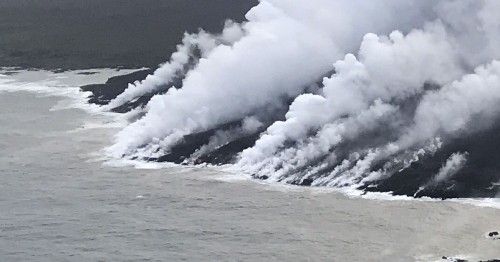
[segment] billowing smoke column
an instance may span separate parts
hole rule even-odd
[[[172,87],[165,93],[153,97],[145,109],[145,115],[118,134],[116,144],[107,150],[116,157],[154,158],[167,154],[189,135],[215,129],[227,123],[244,121],[240,128],[216,132],[209,142],[188,157],[200,157],[236,139],[238,135],[264,131],[253,145],[240,153],[233,168],[260,178],[291,183],[324,186],[349,187],[386,178],[409,167],[423,157],[436,152],[449,139],[490,127],[496,122],[500,109],[500,62],[495,61],[500,58],[500,2],[483,0],[437,1],[399,0],[370,1],[313,0],[263,0],[246,15],[247,21],[241,24],[228,22],[220,36],[202,32],[186,36],[171,59],[145,80],[132,85],[108,106],[115,107],[171,82],[174,76],[183,75],[182,87]],[[448,179],[466,164],[467,153],[453,154],[429,183],[439,183]],[[287,114],[262,130],[262,114],[284,102],[290,103]],[[310,88],[319,82],[319,88]]]

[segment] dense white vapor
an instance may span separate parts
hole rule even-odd
[[[242,122],[241,126],[227,130],[219,130],[210,138],[208,143],[199,148],[196,152],[191,155],[188,160],[197,160],[197,158],[202,156],[207,153],[209,153],[218,148],[227,144],[228,143],[233,141],[244,136],[252,134],[258,131],[263,125],[257,118],[253,117],[246,117]]]
[[[381,120],[389,118],[393,113],[397,111],[397,108],[388,104],[384,104],[381,100],[377,100],[371,107],[355,116],[327,124],[314,136],[295,147],[290,148],[279,153],[274,156],[265,158],[265,160],[258,163],[253,161],[245,163],[243,161],[248,159],[248,155],[238,165],[246,165],[242,168],[247,171],[264,173],[272,179],[278,179],[296,168],[307,165],[309,161],[328,154],[332,147],[341,143],[346,139],[354,139],[362,132],[375,127],[379,124],[385,123]],[[249,154],[254,152],[250,149],[243,154]],[[277,166],[281,166],[279,170],[275,170]]]
[[[500,49],[500,20],[497,15],[500,9],[500,2],[487,0],[450,0],[448,1],[439,1],[440,3],[435,9],[441,20],[447,24],[449,33],[453,35],[455,43],[458,47],[458,51],[463,58],[463,63],[471,69],[476,67],[481,64],[489,63],[494,59],[499,59]]]
[[[497,121],[500,113],[500,62],[494,60],[491,64],[478,67],[473,74],[468,74],[437,91],[431,92],[425,95],[416,110],[412,125],[406,127],[399,139],[379,148],[373,149],[366,156],[356,160],[356,165],[345,173],[359,170],[360,165],[366,169],[364,174],[358,173],[351,176],[352,182],[357,182],[354,178],[366,175],[365,181],[383,177],[384,175],[382,170],[369,173],[369,168],[379,160],[387,159],[410,149],[436,137],[448,136],[465,133],[469,130],[475,130],[472,125],[479,121],[483,127],[487,127]],[[433,152],[434,145],[425,151]]]
[[[448,159],[444,165],[434,177],[432,182],[435,183],[439,183],[447,180],[451,178],[457,172],[464,167],[467,161],[467,153],[453,153]]]
[[[198,35],[185,35],[182,45],[177,45],[177,52],[172,54],[170,62],[163,64],[157,69],[155,71],[153,75],[149,75],[142,81],[137,81],[134,83],[129,85],[127,89],[113,100],[106,106],[106,109],[112,109],[117,107],[142,95],[150,93],[160,86],[167,84],[172,81],[175,76],[182,71],[188,62],[196,45],[195,41],[201,36],[206,36],[203,32]]]
[[[468,158],[468,152],[462,153],[458,152],[451,155],[440,169],[437,174],[434,175],[431,180],[424,185],[420,187],[418,191],[414,195],[414,197],[427,188],[435,186],[448,181],[467,164]]]
[[[484,66],[479,66],[472,74],[468,74],[437,91],[430,92],[423,97],[416,111],[413,125],[407,128],[408,131],[395,143],[401,148],[406,148],[418,142],[424,141],[431,138],[437,134],[446,135],[467,131],[472,126],[468,126],[475,120],[481,120],[481,124],[486,125],[492,124],[500,111],[500,62],[494,60],[492,63]]]
[[[291,106],[284,122],[277,122],[268,129],[266,134],[258,141],[254,147],[243,152],[242,161],[259,161],[273,155],[285,141],[290,139],[297,140],[307,137],[309,131],[324,126],[327,130],[331,125],[323,126],[327,123],[336,121],[341,116],[358,114],[366,110],[378,99],[388,102],[394,99],[403,99],[422,91],[425,82],[444,84],[461,75],[461,69],[456,67],[457,61],[450,44],[446,41],[447,37],[440,22],[427,26],[425,31],[419,30],[413,31],[405,37],[398,31],[393,32],[389,37],[380,37],[373,34],[366,35],[359,51],[360,61],[352,54],[347,55],[344,60],[337,61],[334,65],[336,72],[332,77],[324,80],[323,95],[313,95],[307,94],[298,97]]]
[[[379,99],[388,103],[395,103],[424,92],[424,84],[428,83],[445,87],[435,92],[425,93],[415,113],[414,124],[395,130],[402,135],[396,142],[387,137],[387,145],[372,149],[368,148],[351,156],[351,160],[345,160],[331,173],[337,175],[340,171],[354,183],[358,177],[365,176],[370,179],[384,175],[380,172],[369,172],[378,161],[395,156],[436,137],[463,131],[474,116],[480,115],[486,122],[491,121],[498,112],[497,107],[500,83],[496,82],[496,62],[489,66],[481,67],[458,82],[452,81],[459,78],[470,68],[499,57],[500,51],[497,46],[499,27],[498,19],[492,15],[491,8],[500,11],[499,5],[486,1],[463,1],[455,7],[455,1],[437,1],[436,12],[441,15],[437,20],[431,21],[421,29],[416,29],[406,35],[396,31],[387,37],[367,34],[356,57],[350,54],[334,64],[336,74],[324,81],[323,95],[303,95],[298,97],[291,106],[285,121],[275,122],[254,146],[244,151],[238,164],[243,170],[279,179],[283,176],[290,178],[297,168],[305,167],[320,156],[330,155],[325,166],[340,162],[335,157],[335,147],[345,140],[345,133],[357,134],[375,127],[382,122],[377,120],[370,124],[354,126],[347,132],[340,127],[361,112],[367,111],[370,105]],[[297,145],[283,150],[284,144],[294,140]],[[459,20],[467,24],[466,30],[458,31]],[[486,48],[475,54],[469,53],[471,48]],[[470,34],[479,36],[470,40]],[[316,169],[305,174],[315,174]],[[317,134],[311,138],[311,132]]]
[[[206,56],[219,44],[230,44],[240,39],[244,33],[240,25],[232,22],[228,21],[222,34],[220,35],[212,35],[202,30],[196,34],[184,34],[183,43],[177,46],[177,51],[171,55],[170,61],[161,65],[152,75],[147,76],[145,80],[136,82],[129,85],[127,89],[108,104],[105,109],[112,109],[117,107],[142,95],[148,94],[154,91],[159,87],[170,83],[174,77],[184,72],[185,68],[191,59],[195,58],[193,53],[197,48],[201,53],[202,57]]]
[[[423,23],[432,6],[430,2],[416,4],[412,1],[401,1],[389,0],[383,5],[357,0],[347,4],[343,1],[318,0],[293,2],[287,1],[270,0],[262,1],[247,14],[248,21],[240,26],[245,35],[232,44],[219,44],[208,55],[200,60],[196,67],[187,73],[180,90],[171,89],[166,95],[154,97],[148,105],[148,111],[145,117],[126,128],[119,134],[117,143],[109,151],[116,155],[133,154],[137,148],[146,145],[151,146],[151,150],[141,149],[143,154],[148,154],[161,148],[167,150],[186,134],[211,128],[219,124],[242,118],[281,98],[291,98],[301,93],[307,85],[311,84],[331,69],[331,63],[342,56],[345,52],[356,48],[356,43],[368,32],[387,32],[393,29],[395,24],[399,24],[404,31],[417,24]],[[408,10],[408,14],[402,15],[400,10]],[[355,12],[359,17],[347,15]]]
[[[154,96],[145,109],[145,116],[131,124],[118,134],[116,144],[108,149],[114,156],[151,157],[164,155],[186,135],[209,130],[223,124],[244,119],[242,127],[216,132],[209,142],[190,157],[196,158],[244,135],[260,131],[263,124],[253,118],[247,118],[285,101],[292,101],[284,119],[271,124],[253,146],[242,152],[235,166],[238,170],[275,181],[295,182],[314,177],[313,185],[334,186],[349,186],[382,178],[407,167],[425,155],[435,153],[442,145],[441,140],[490,126],[500,112],[500,54],[500,2],[484,0],[388,0],[376,1],[354,0],[263,0],[246,15],[247,21],[241,24],[228,23],[220,36],[202,32],[186,36],[171,60],[144,81],[133,85],[111,103],[111,107],[120,105],[169,82],[179,74],[185,75],[180,89],[172,88],[165,94]],[[465,155],[453,155],[436,178],[438,182],[449,177],[466,159]],[[188,68],[195,47],[201,50],[202,57]],[[307,87],[316,83],[328,73],[321,83],[321,89],[308,94]]]

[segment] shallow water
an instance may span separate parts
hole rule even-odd
[[[69,80],[52,75],[51,80],[31,86],[50,84],[67,91],[60,93],[43,88],[36,92],[19,91],[4,92],[31,88],[22,88],[14,82],[6,83],[5,79],[13,78],[36,82],[38,77],[3,76],[3,90],[0,96],[0,261],[435,261],[442,256],[462,256],[473,259],[500,258],[500,242],[484,237],[487,232],[500,229],[500,210],[450,202],[430,201],[384,201],[353,198],[331,191],[260,184],[242,177],[208,168],[188,168],[138,169],[131,167],[110,165],[96,159],[96,152],[110,144],[117,129],[106,127],[114,119],[109,116],[89,113],[81,109],[52,110],[73,103],[80,103],[78,94],[63,85],[75,85],[80,79]],[[54,96],[64,94],[73,98]]]

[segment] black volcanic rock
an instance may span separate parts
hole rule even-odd
[[[151,69],[145,69],[128,74],[124,75],[117,76],[109,78],[105,84],[95,84],[83,86],[82,85],[81,90],[87,92],[91,92],[92,94],[89,98],[89,103],[101,105],[105,105],[115,98],[120,94],[127,88],[129,83],[144,80],[148,75],[153,73],[155,71]]]
[[[154,73],[154,70],[150,69],[144,69],[146,70],[141,70],[128,74],[113,77],[103,84],[95,84],[83,86],[81,87],[81,91],[93,93],[89,97],[89,103],[101,105],[107,105],[112,100],[125,91],[131,82],[132,83],[144,80],[147,76]],[[151,99],[154,95],[166,93],[171,86],[182,87],[182,76],[178,76],[173,79],[172,82],[158,87],[153,91],[145,94],[131,101],[130,101],[110,110],[117,113],[126,113],[133,109],[140,107],[144,107]]]
[[[444,256],[443,255],[442,259],[445,260],[453,262],[469,262],[469,261],[461,259],[457,259],[451,258]]]
[[[453,262],[473,262],[471,261],[462,259],[458,259],[456,258],[443,256],[441,259],[446,261]],[[496,259],[491,259],[493,260],[481,261],[477,261],[480,262],[500,262],[500,260]]]
[[[498,151],[500,148],[500,124],[489,129],[450,140],[439,150],[433,155],[429,155],[414,163],[408,168],[396,173],[391,176],[375,182],[363,186],[360,189],[379,192],[393,192],[394,195],[403,195],[421,197],[429,197],[446,199],[449,198],[461,198],[465,197],[478,198],[492,198],[496,197],[499,189],[498,183],[500,180],[500,155]],[[468,159],[466,165],[448,180],[438,183],[429,183],[432,179],[439,171],[451,155],[457,152],[468,152]]]
[[[236,121],[221,125],[213,129],[203,132],[186,135],[179,144],[171,148],[169,153],[159,158],[147,159],[151,161],[164,162],[170,162],[179,164],[183,163],[186,159],[194,153],[201,147],[209,143],[211,137],[215,135],[218,131],[228,130],[237,127],[241,125],[241,121]],[[206,164],[219,165],[232,163],[237,154],[247,148],[251,147],[259,137],[262,130],[259,130],[253,134],[245,135],[228,142],[228,143],[219,147],[214,150],[200,156],[196,159],[192,159],[192,164]]]
[[[314,181],[314,180],[310,178],[306,178],[302,180],[299,184],[299,185],[304,186],[311,186]]]
[[[184,160],[190,156],[198,149],[209,142],[210,138],[215,135],[216,132],[220,130],[227,130],[236,127],[242,122],[237,121],[221,125],[217,128],[202,132],[186,135],[179,144],[171,148],[169,153],[159,158],[152,158],[147,160],[161,162],[170,162],[179,164],[183,162]],[[193,164],[200,164],[206,162],[201,160]]]
[[[488,129],[446,141],[442,148],[432,155],[426,155],[417,162],[412,163],[409,167],[381,180],[368,183],[358,188],[366,192],[391,192],[395,195],[404,195],[412,197],[428,197],[446,199],[468,197],[496,197],[499,188],[500,174],[500,156],[497,152],[500,147],[500,124]],[[220,125],[210,130],[188,135],[167,154],[158,158],[148,159],[150,161],[197,164],[209,163],[215,165],[232,163],[240,152],[254,145],[261,132],[276,120],[283,119],[286,110],[282,111],[277,110],[276,115],[268,116],[267,123],[262,129],[252,134],[244,134],[204,155],[200,155],[197,159],[187,159],[200,148],[209,143],[210,139],[219,131],[228,130],[240,126],[242,120]],[[81,90],[93,92],[88,102],[102,105],[107,104],[126,89],[129,83],[145,79],[147,75],[153,73],[153,69],[146,69],[129,74],[111,78],[104,84],[83,86]],[[430,183],[452,154],[459,152],[463,153],[467,152],[468,158],[466,165],[448,180],[437,183]],[[149,94],[144,95],[117,108],[113,109],[114,112],[122,113],[146,105],[153,95],[166,92],[172,85],[182,87],[182,75],[166,85]],[[317,177],[299,178],[295,180],[287,180],[287,183],[303,186],[311,186]],[[266,177],[256,177],[265,181]],[[373,169],[376,170],[382,166],[378,165]]]
[[[201,157],[200,158],[201,161],[214,165],[229,164],[233,162],[238,154],[244,150],[248,148],[253,146],[260,136],[260,132],[249,135],[244,136],[218,148],[208,154]]]
[[[406,168],[380,180],[368,183],[358,188],[366,192],[391,192],[395,195],[404,195],[412,197],[428,197],[446,199],[468,197],[496,197],[499,189],[500,173],[500,156],[497,152],[500,147],[500,124],[487,129],[452,139],[446,140],[446,144],[433,155],[426,155]],[[287,110],[281,110],[292,102],[283,100],[283,107],[279,110],[261,110],[265,112],[271,111],[275,113],[266,113],[266,124],[261,129],[252,134],[243,134],[205,154],[199,156],[195,159],[189,159],[198,149],[209,143],[211,138],[219,131],[224,131],[240,126],[242,120],[219,125],[210,130],[185,136],[180,143],[173,147],[169,153],[157,158],[146,159],[150,161],[196,164],[209,164],[218,165],[232,163],[237,155],[245,149],[254,145],[263,130],[276,120],[283,119]],[[151,69],[144,69],[129,74],[111,78],[104,84],[83,86],[81,90],[93,93],[89,98],[89,102],[101,105],[105,105],[124,91],[130,83],[142,80],[155,71]],[[123,113],[135,108],[145,106],[154,95],[165,93],[172,85],[181,88],[184,75],[180,71],[178,76],[169,83],[159,87],[154,91],[126,103],[111,110],[118,113]],[[464,167],[446,181],[436,182],[431,181],[451,155],[458,152],[467,154],[468,161]],[[296,179],[288,179],[284,176],[281,180],[294,185],[311,186],[317,177],[300,177],[301,172],[308,171],[306,166],[304,170],[293,170],[299,174]],[[377,137],[377,134],[368,134],[367,138],[349,144],[351,148],[359,143],[363,145],[373,137]],[[379,163],[374,167],[373,171],[380,169],[383,163]],[[312,167],[325,159],[317,159],[318,163],[311,163]],[[268,177],[255,177],[264,180]],[[190,64],[184,71],[189,70]],[[325,174],[330,171],[327,167]]]

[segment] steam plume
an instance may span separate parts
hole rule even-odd
[[[495,123],[500,112],[500,37],[499,2],[483,0],[444,0],[436,1],[396,0],[373,1],[311,0],[263,0],[246,15],[247,21],[241,24],[228,22],[220,36],[203,32],[187,34],[171,60],[142,82],[133,84],[121,95],[111,102],[110,107],[117,106],[170,83],[175,76],[183,76],[182,87],[172,88],[165,94],[154,96],[147,106],[145,116],[132,123],[118,134],[116,144],[108,149],[111,155],[144,158],[160,156],[167,153],[187,135],[218,128],[222,124],[246,119],[253,127],[219,131],[191,157],[198,157],[244,135],[259,131],[263,124],[248,119],[284,101],[292,101],[283,120],[270,124],[253,146],[242,151],[235,166],[238,171],[277,181],[333,186],[352,186],[390,176],[426,155],[435,153],[448,139],[488,128]],[[450,159],[436,179],[440,180],[462,163],[460,154]],[[308,87],[320,82],[320,88],[312,90]],[[198,48],[200,57],[194,54]]]

